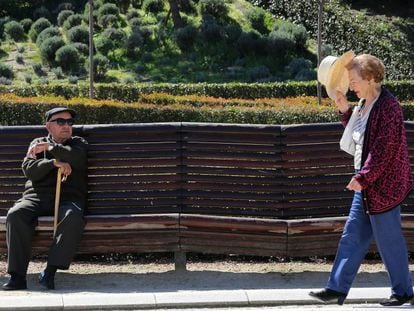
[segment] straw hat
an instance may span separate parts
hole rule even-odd
[[[349,82],[348,71],[345,67],[355,56],[354,51],[349,51],[340,56],[341,57],[329,56],[325,57],[321,62],[318,69],[318,81],[325,86],[328,95],[331,99],[335,100],[337,90],[346,95],[349,87]]]

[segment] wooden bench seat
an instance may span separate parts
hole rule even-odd
[[[178,252],[179,238],[178,214],[172,214],[158,215],[154,214],[136,215],[117,215],[85,215],[86,222],[85,231],[78,252],[82,254],[105,253],[122,252],[120,253],[137,252]],[[46,254],[52,240],[53,232],[53,217],[44,216],[39,218],[39,222],[36,231],[33,250],[33,254]],[[0,217],[0,239],[4,242],[6,238],[5,235],[5,217]],[[0,250],[1,254],[7,252],[6,244],[2,243]]]
[[[215,216],[191,214],[182,214],[180,217],[180,243],[181,251],[186,252],[229,254],[238,254],[264,256],[286,256],[287,236],[287,224],[285,220],[241,217]]]

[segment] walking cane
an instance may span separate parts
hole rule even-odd
[[[57,226],[58,220],[58,212],[60,203],[61,183],[62,179],[62,175],[61,168],[58,168],[57,177],[56,188],[55,201],[54,218],[53,233],[53,237],[55,237],[56,233]]]

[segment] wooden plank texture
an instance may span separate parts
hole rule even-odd
[[[351,204],[352,192],[346,190],[345,186],[353,175],[353,159],[338,148],[343,129],[340,123],[292,125],[258,125],[199,123],[149,123],[142,124],[75,125],[73,132],[89,141],[87,226],[79,253],[182,251],[292,257],[333,255]],[[7,211],[21,195],[25,181],[20,165],[29,143],[33,138],[47,134],[42,126],[0,126],[0,252],[5,253],[5,218]],[[403,227],[409,250],[414,252],[414,194],[410,193],[403,205]],[[44,253],[50,244],[51,220],[41,218],[34,242],[34,253]],[[414,169],[414,122],[405,122],[410,156]]]

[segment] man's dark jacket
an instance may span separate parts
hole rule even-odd
[[[50,142],[54,147],[49,151],[47,151],[37,154],[35,158],[26,156],[23,162],[22,167],[24,174],[28,179],[25,185],[24,198],[37,198],[46,201],[54,200],[56,188],[57,174],[57,167],[54,166],[53,159],[60,161],[69,163],[72,169],[72,173],[68,177],[66,181],[61,183],[61,201],[68,201],[77,202],[85,207],[87,191],[87,152],[88,146],[86,140],[80,137],[74,136],[62,144],[58,144],[53,141],[50,136],[38,138],[32,141],[31,145],[40,142]]]

